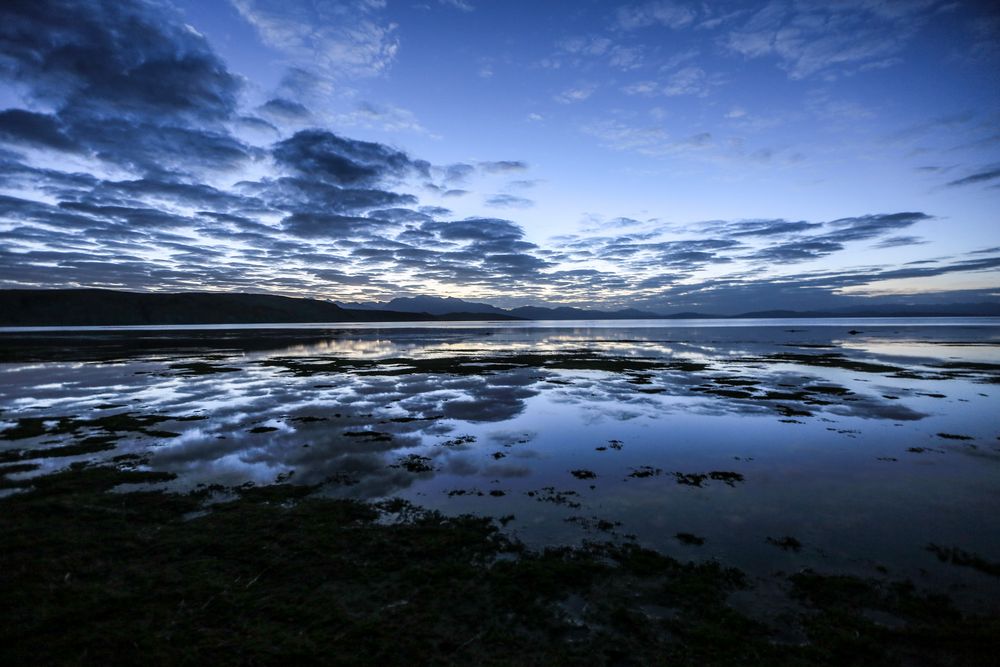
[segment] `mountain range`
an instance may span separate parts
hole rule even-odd
[[[1000,316],[1000,302],[959,303],[935,305],[895,303],[811,311],[771,310],[728,314],[692,312],[659,313],[632,308],[609,311],[560,306],[523,306],[510,309],[502,309],[486,303],[467,301],[452,297],[417,296],[413,297],[399,297],[386,302],[336,302],[342,307],[348,309],[374,311],[378,310],[439,315],[446,315],[458,312],[487,314],[499,316],[505,315],[528,320],[625,319],[698,319],[717,318],[884,317],[988,316]]]
[[[417,296],[415,297],[399,297],[387,302],[336,302],[343,308],[361,310],[390,310],[399,312],[424,313],[435,315],[446,315],[458,312],[487,314],[499,316],[512,316],[520,319],[537,320],[601,319],[659,319],[671,316],[635,309],[626,309],[611,311],[585,309],[563,306],[548,307],[536,306],[524,306],[511,309],[503,309],[484,303],[467,301],[452,297]]]

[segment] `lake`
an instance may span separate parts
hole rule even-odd
[[[0,337],[0,474],[19,482],[85,462],[174,473],[177,478],[156,488],[179,490],[212,487],[220,500],[241,484],[317,484],[317,494],[365,499],[397,497],[450,514],[477,513],[502,518],[505,530],[530,546],[630,540],[684,560],[716,559],[758,576],[810,567],[832,572],[902,577],[975,603],[1000,595],[997,577],[938,559],[941,550],[956,549],[987,562],[1000,561],[1000,320],[993,318],[845,319],[352,324],[346,325],[6,329]]]

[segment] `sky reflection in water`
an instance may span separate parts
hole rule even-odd
[[[881,564],[897,574],[955,585],[982,584],[983,575],[937,564],[926,544],[956,546],[997,561],[1000,549],[996,518],[1000,503],[1000,420],[996,406],[1000,374],[1000,327],[877,327],[860,320],[853,326],[578,328],[389,329],[316,332],[246,344],[258,331],[212,344],[174,345],[168,336],[154,344],[117,343],[114,334],[90,334],[104,342],[99,354],[90,343],[18,347],[0,367],[0,466],[20,465],[13,479],[56,471],[78,460],[109,461],[177,473],[175,488],[283,481],[323,485],[321,493],[362,498],[400,496],[450,513],[475,512],[514,517],[507,528],[532,545],[595,539],[632,539],[685,558],[715,558],[756,571],[799,568],[812,563],[863,573]],[[790,535],[804,544],[801,552],[783,551],[765,540]],[[674,538],[678,531],[704,537],[704,546],[683,545]]]

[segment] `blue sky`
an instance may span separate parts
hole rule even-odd
[[[419,294],[466,297],[506,306],[544,303],[726,312],[764,308],[824,307],[876,301],[975,301],[1000,297],[1000,15],[986,4],[924,0],[901,2],[530,2],[475,0],[209,0],[73,2],[6,2],[0,16],[0,285],[7,287],[107,287],[144,290],[194,289],[260,291],[353,301]]]

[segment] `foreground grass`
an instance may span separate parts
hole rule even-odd
[[[782,582],[798,611],[785,621],[797,639],[778,641],[790,634],[737,613],[726,601],[734,591],[748,586],[741,572],[714,564],[686,564],[635,546],[596,545],[531,552],[502,536],[492,520],[473,517],[449,518],[399,502],[377,505],[310,497],[310,488],[283,485],[238,490],[230,500],[206,505],[211,493],[109,492],[117,484],[163,480],[162,474],[79,466],[66,472],[33,480],[31,489],[0,500],[0,663],[8,665],[312,664],[821,665],[992,665],[1000,655],[1000,619],[962,616],[945,598],[921,595],[912,586],[802,572]]]

